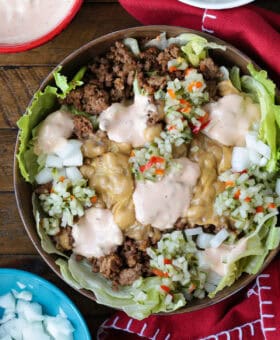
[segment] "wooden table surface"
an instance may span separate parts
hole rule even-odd
[[[85,318],[94,339],[99,324],[114,312],[111,309],[101,306],[85,298],[67,285],[50,270],[37,253],[33,245],[29,239],[24,229],[18,213],[14,195],[12,173],[14,148],[17,132],[16,122],[23,113],[31,98],[41,82],[57,63],[74,50],[91,40],[106,33],[125,28],[140,25],[137,21],[124,11],[116,0],[94,0],[85,2],[80,11],[66,30],[50,42],[40,47],[27,52],[16,54],[0,55],[0,267],[12,267],[30,271],[39,274],[54,283],[65,292],[77,305]],[[280,2],[273,0],[259,0],[254,3],[260,6],[280,12]]]

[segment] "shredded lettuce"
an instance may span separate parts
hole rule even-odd
[[[241,88],[241,84],[240,71],[239,67],[235,66],[234,66],[230,69],[229,76],[229,77],[234,87],[238,89],[239,91],[243,90]]]
[[[256,96],[261,108],[261,119],[259,131],[259,138],[271,148],[271,157],[266,166],[267,171],[272,172],[280,171],[280,151],[279,153],[280,145],[280,105],[275,105],[276,85],[271,80],[267,78],[267,72],[263,70],[257,71],[251,63],[248,67],[251,76],[243,76],[241,79],[242,88]]]

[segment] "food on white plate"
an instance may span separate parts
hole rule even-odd
[[[189,33],[170,38],[163,33],[150,41],[131,38],[115,42],[104,55],[98,56],[80,70],[70,82],[61,73],[61,67],[54,72],[56,86],[48,86],[36,95],[34,101],[18,124],[21,130],[18,162],[23,177],[34,186],[33,205],[38,233],[45,251],[60,254],[57,262],[66,281],[75,287],[91,290],[99,303],[122,309],[134,318],[142,319],[152,313],[173,311],[183,306],[193,299],[211,298],[224,288],[233,284],[242,273],[255,274],[260,270],[268,253],[279,245],[280,229],[277,225],[277,217],[280,204],[280,106],[275,103],[275,86],[264,71],[257,71],[252,64],[248,65],[249,75],[240,75],[238,67],[228,67],[219,64],[211,56],[211,49],[226,50],[225,46],[209,42],[205,38]]]
[[[73,340],[73,336],[74,328],[61,308],[59,313],[55,316],[44,314],[44,307],[39,304],[39,303],[32,301],[33,297],[31,292],[27,290],[18,291],[13,289],[11,291],[1,296],[0,297],[0,308],[3,309],[3,313],[0,319],[0,338],[8,340],[12,339],[35,340]]]

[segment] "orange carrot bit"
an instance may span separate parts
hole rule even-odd
[[[232,187],[234,187],[235,183],[232,181],[226,181],[225,184],[226,189],[227,188]]]
[[[70,199],[73,200],[75,199],[75,196],[74,195],[70,195]]]
[[[135,155],[135,153],[133,149],[130,154],[130,157],[134,157]]]
[[[268,208],[273,209],[277,208],[276,207],[276,204],[274,203],[269,203],[268,206]]]
[[[177,71],[177,67],[175,66],[170,66],[169,69],[168,69],[170,73]]]
[[[187,76],[191,73],[190,72],[194,70],[194,68],[190,68],[192,67],[188,68],[185,70],[185,76]]]
[[[153,268],[152,271],[156,276],[167,278],[169,277],[168,273],[162,271],[162,270],[155,268]]]
[[[257,206],[256,209],[256,213],[262,213],[264,210],[263,206]]]
[[[61,176],[58,181],[60,182],[64,182],[65,179],[67,179],[63,176]]]
[[[203,83],[199,81],[194,81],[190,83],[187,88],[188,92],[193,92],[194,89],[197,89],[202,87],[203,85]]]
[[[169,131],[176,129],[176,126],[174,125],[172,125],[166,129]]]
[[[170,97],[170,98],[175,99],[176,99],[176,95],[174,91],[175,90],[169,89],[167,91]]]
[[[234,199],[239,199],[241,192],[239,188],[235,193],[234,195]]]
[[[155,172],[156,175],[163,175],[165,171],[164,169],[156,169]]]
[[[52,188],[51,187],[50,193],[55,193],[55,190]]]
[[[196,285],[193,283],[192,282],[188,288],[188,292],[191,293],[196,289]]]
[[[93,204],[97,202],[97,196],[93,196],[93,198],[92,196],[90,200],[92,204],[93,202]]]
[[[172,260],[170,259],[164,258],[164,264],[172,264]]]
[[[249,196],[245,198],[244,201],[249,203],[250,201],[251,203],[252,198],[251,200],[251,196],[250,198]]]
[[[169,293],[171,289],[169,289],[171,288],[165,285],[161,285],[160,288],[167,293]]]

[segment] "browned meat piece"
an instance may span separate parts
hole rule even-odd
[[[100,84],[104,84],[107,88],[112,86],[113,79],[113,75],[111,70],[111,66],[109,60],[106,58],[102,57],[100,58],[96,58],[95,62],[91,65],[90,64],[89,68],[94,75],[96,79]]]
[[[56,243],[56,247],[60,250],[64,251],[68,251],[72,249],[73,241],[72,232],[72,228],[69,226],[68,226],[64,228],[60,228],[60,232],[54,236],[54,239]]]
[[[207,86],[206,90],[207,90],[209,94],[209,98],[214,99],[217,97],[217,90],[218,92],[217,81],[215,80],[206,80],[206,84]]]
[[[109,106],[109,97],[108,92],[104,90],[99,88],[97,85],[89,83],[90,84],[85,85],[83,89],[84,89],[83,106],[84,111],[91,114],[99,114]]]
[[[50,193],[52,186],[52,182],[51,182],[44,184],[40,185],[34,190],[36,194],[40,195],[41,194],[46,194]]]
[[[154,125],[163,119],[163,115],[160,112],[156,111],[148,111],[147,125],[150,126]]]
[[[183,230],[187,228],[187,223],[186,219],[180,217],[175,223],[174,228],[177,230]]]
[[[116,254],[112,254],[99,258],[99,270],[102,275],[107,278],[113,280],[117,279],[116,278],[119,274],[120,268],[122,265],[122,261],[120,257]]]
[[[133,54],[122,42],[118,41],[117,41],[114,46],[111,47],[110,52],[105,56],[110,60],[112,60],[114,64],[118,64],[119,63],[124,65],[124,71],[128,73],[128,71],[134,71],[136,68],[136,60]]]
[[[128,267],[134,267],[135,265],[141,261],[141,252],[139,252],[139,250],[135,241],[131,239],[127,238],[124,243],[121,255],[122,254]]]
[[[93,128],[92,124],[90,120],[84,116],[80,115],[76,115],[73,117],[74,125],[74,133],[78,138],[79,139],[83,139],[87,138],[91,135],[93,134]]]
[[[179,46],[172,44],[163,51],[158,55],[157,60],[160,65],[163,72],[167,72],[168,71],[168,67],[167,65],[169,60],[175,59],[181,56],[182,54]]]
[[[155,71],[159,70],[159,64],[157,58],[160,51],[157,47],[150,47],[141,52],[139,56],[141,65],[144,71],[147,72],[151,71]]]
[[[214,62],[212,59],[213,58],[206,58],[200,62],[199,68],[201,72],[206,80],[217,80],[221,78],[222,77],[222,73],[219,68]]]
[[[73,105],[77,110],[86,112],[90,114],[95,114],[95,115],[99,114],[109,106],[109,94],[105,90],[101,88],[93,81],[89,83],[84,86],[71,91],[63,102],[64,103],[69,105]]]
[[[123,286],[124,285],[130,285],[141,276],[142,266],[141,264],[137,264],[134,268],[124,269],[120,272],[119,277],[119,284]]]

